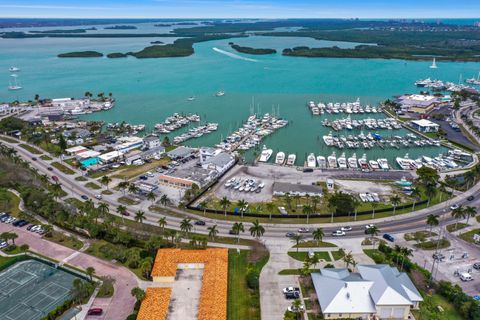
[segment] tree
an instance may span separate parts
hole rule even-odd
[[[338,213],[345,214],[350,213],[354,211],[354,198],[352,195],[339,191],[331,195],[328,199],[328,204],[331,208],[335,208],[335,212]]]
[[[413,250],[409,248],[405,247],[401,250],[402,261],[401,264],[401,270],[403,270],[403,269],[405,258],[409,258],[408,257],[413,255]]]
[[[165,207],[170,203],[170,200],[167,195],[163,194],[165,195],[162,195],[160,199],[160,203]]]
[[[97,209],[98,209],[99,216],[103,219],[106,217],[109,212],[109,205],[106,203],[102,202],[98,205]]]
[[[44,224],[43,226],[42,224],[42,229],[43,229],[45,233],[44,233],[46,237],[51,237],[52,235],[53,230],[53,226],[49,224]]]
[[[316,213],[318,204],[321,202],[321,198],[318,196],[313,196],[311,201],[311,205],[313,210],[314,215]]]
[[[226,211],[228,206],[230,206],[231,202],[224,196],[220,201],[220,206],[223,208],[224,212],[225,217],[226,215]]]
[[[310,214],[314,213],[313,212],[313,208],[309,205],[304,205],[302,209],[302,212],[307,215],[307,224],[309,224],[309,220]]]
[[[470,217],[475,217],[477,213],[477,211],[475,207],[471,206],[467,206],[464,211],[467,218],[466,224],[470,223],[469,222]]]
[[[372,219],[374,219],[375,215],[375,209],[378,207],[379,203],[377,202],[373,202],[371,203],[372,211]]]
[[[237,206],[238,206],[241,213],[242,218],[243,216],[243,214],[246,209],[248,205],[248,202],[242,199],[237,202]]]
[[[107,190],[108,190],[109,183],[113,180],[107,175],[105,175],[100,179],[100,183],[105,186],[106,186]]]
[[[188,237],[188,235],[192,229],[193,227],[192,222],[191,224],[191,219],[187,218],[185,218],[181,221],[180,226],[180,230],[184,232],[186,237]]]
[[[456,219],[455,228],[453,229],[457,230],[457,228],[459,220],[464,219],[465,217],[465,209],[462,207],[464,206],[459,206],[459,207],[453,210],[452,211],[451,213],[452,217]]]
[[[434,226],[438,226],[439,224],[439,217],[437,215],[431,214],[427,216],[426,222],[430,227],[430,238],[432,235],[432,230]]]
[[[421,196],[420,190],[419,192],[418,188],[414,188],[411,193],[410,196],[413,200],[412,212],[413,211],[414,211],[416,203],[420,198]]]
[[[293,235],[291,239],[295,244],[297,251],[297,253],[299,249],[299,245],[302,241],[303,243],[303,236],[299,234],[294,234],[296,235]]]
[[[273,202],[269,202],[267,203],[266,204],[266,208],[269,214],[269,219],[272,219],[272,215],[274,210],[275,210],[275,206]]]
[[[295,194],[293,197],[295,201],[295,211],[297,210],[301,196],[299,194]]]
[[[150,276],[151,268],[152,270],[153,261],[151,257],[146,257],[141,261],[140,266],[141,271],[144,277],[148,279]]]
[[[122,217],[122,221],[124,218],[124,217],[127,213],[127,208],[125,206],[121,205],[120,204],[117,208],[117,213],[119,213]]]
[[[286,206],[289,210],[291,213],[292,209],[291,205],[292,203],[292,199],[289,193],[286,193],[284,197],[284,200],[286,204]]]
[[[145,296],[145,291],[138,287],[134,287],[136,288],[132,288],[131,293],[132,296],[135,297],[138,302],[140,302],[144,300]]]
[[[369,234],[371,238],[371,240],[373,244],[373,247],[375,244],[374,240],[373,238],[378,235],[380,231],[378,227],[374,225],[367,229],[367,234]]]
[[[317,246],[319,246],[319,243],[322,242],[323,238],[325,235],[322,228],[317,228],[312,232],[313,238],[317,242]]]
[[[201,202],[200,202],[198,207],[203,210],[204,217],[206,215],[206,211],[208,207],[208,199],[205,199]]]
[[[215,239],[219,231],[218,231],[216,223],[215,225],[208,227],[207,230],[209,231],[208,235],[214,242],[215,240]]]
[[[237,245],[239,242],[240,232],[245,232],[244,226],[242,222],[235,222],[232,227],[232,229],[233,233],[237,235]]]
[[[390,201],[392,204],[394,208],[393,215],[395,215],[396,208],[401,201],[401,198],[397,195],[395,194],[394,196],[390,197]]]
[[[65,139],[64,135],[62,134],[60,134],[59,142],[58,145],[62,151],[65,151],[67,148],[68,147],[67,142]]]
[[[129,186],[129,182],[127,181],[123,181],[118,184],[118,188],[122,190],[123,194],[124,196],[125,194],[126,188],[127,190]]]
[[[249,228],[250,234],[258,240],[264,234],[265,230],[266,229],[262,226],[260,224],[258,220],[257,218],[257,220],[253,222],[252,226]]]
[[[141,210],[138,210],[135,214],[135,218],[134,216],[135,221],[139,222],[140,223],[144,223],[142,222],[146,219],[145,214],[145,212]]]
[[[150,191],[146,196],[146,198],[147,200],[152,202],[152,206],[155,200],[156,200],[156,196],[154,192]]]
[[[425,187],[425,195],[426,195],[428,200],[427,205],[428,208],[430,205],[431,199],[436,196],[437,190],[436,185],[430,184]]]
[[[165,230],[165,225],[166,227],[167,223],[166,217],[162,217],[158,220],[158,224],[159,226],[162,230],[162,234],[163,234]]]
[[[349,253],[345,253],[345,251],[342,259],[345,264],[346,268],[348,269],[350,265],[351,263],[352,265],[353,256],[351,250]]]
[[[95,270],[94,268],[90,266],[91,267],[87,267],[86,272],[86,273],[88,276],[91,282],[92,280],[93,282],[93,275],[95,274]]]
[[[70,297],[71,295],[73,301],[77,303],[81,303],[87,299],[91,294],[93,288],[90,284],[85,281],[81,280],[80,278],[76,278],[73,282],[72,287],[70,290]]]
[[[133,194],[138,192],[139,190],[139,189],[136,185],[132,183],[133,184],[129,184],[128,188],[128,192]]]

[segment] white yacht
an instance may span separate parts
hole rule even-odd
[[[384,158],[380,158],[378,159],[377,160],[378,164],[382,170],[389,170],[388,160]]]
[[[16,74],[12,74],[11,76],[13,80],[14,81],[10,81],[10,83],[8,87],[8,90],[14,91],[15,90],[19,90],[23,88],[21,87],[17,81],[17,76]]]
[[[328,156],[327,159],[328,166],[331,168],[337,168],[337,160],[335,152],[333,152],[332,155]]]
[[[293,166],[295,163],[296,159],[296,155],[294,154],[289,154],[287,159],[287,163],[285,163],[289,166]]]
[[[357,169],[358,168],[358,164],[356,155],[355,153],[350,157],[348,159],[348,166],[353,169]]]
[[[397,164],[399,165],[401,169],[406,170],[410,170],[414,169],[414,165],[415,161],[410,159],[409,158],[408,153],[407,153],[404,158],[398,157],[396,159]]]
[[[321,155],[317,156],[317,159],[318,167],[322,169],[325,169],[327,166],[326,158],[323,156],[319,156]]]
[[[315,155],[312,153],[308,155],[307,160],[307,167],[311,168],[315,168],[316,166],[316,162]]]
[[[372,170],[376,170],[380,169],[380,167],[377,161],[375,160],[369,160],[369,164]]]
[[[192,96],[188,98],[187,97],[187,101],[193,101],[196,99],[194,98],[196,97]]]
[[[217,97],[221,97],[225,95],[225,91],[221,90],[222,91],[218,91],[215,95]]]
[[[362,171],[369,171],[370,169],[368,163],[366,154],[363,154],[361,158],[358,159],[358,163]]]
[[[12,72],[17,72],[22,71],[17,67],[13,66],[9,68],[9,71]]]
[[[285,162],[285,153],[283,152],[278,152],[276,156],[275,163],[278,165],[283,165]]]
[[[271,149],[267,149],[267,148],[264,144],[259,160],[261,162],[268,162],[268,161],[272,155],[273,154],[273,150]]]
[[[341,169],[347,169],[347,160],[345,156],[345,153],[342,153],[340,157],[339,157],[337,161],[338,161],[338,167]]]

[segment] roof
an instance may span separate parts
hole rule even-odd
[[[88,150],[88,149],[82,146],[74,146],[76,147],[72,147],[65,150],[68,153],[75,153],[84,152]]]
[[[150,135],[143,138],[144,143],[145,142],[155,141],[159,140],[159,137],[154,135]]]
[[[412,120],[411,123],[415,124],[421,127],[439,127],[439,125],[429,120],[425,119],[421,119],[419,120]]]
[[[158,249],[151,275],[153,277],[175,277],[178,263],[204,263],[204,268],[200,300],[197,320],[227,320],[227,293],[228,271],[228,249],[222,248],[208,248],[210,249],[198,250],[166,249]]]
[[[100,155],[99,158],[100,159],[103,161],[108,161],[119,157],[123,154],[121,152],[117,151],[110,151],[112,152],[105,153]]]
[[[224,167],[229,164],[234,160],[233,156],[227,153],[223,152],[220,153],[210,158],[205,161],[205,164],[213,164],[219,167]]]
[[[168,152],[168,156],[172,158],[182,158],[188,156],[195,151],[194,150],[194,149],[182,146]]]
[[[148,287],[145,292],[145,297],[141,304],[136,320],[162,320],[166,319],[168,311],[172,289],[170,288],[160,288]]]
[[[76,154],[78,157],[83,159],[92,158],[96,157],[100,155],[100,152],[95,151],[86,149],[88,150],[86,150],[82,152],[80,152]]]

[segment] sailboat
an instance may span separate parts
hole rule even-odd
[[[17,80],[17,76],[18,75],[15,74],[11,75],[11,76],[13,80],[13,84],[11,80],[10,82],[10,85],[8,86],[8,90],[19,90],[23,88],[18,84]]]
[[[17,67],[13,66],[9,68],[9,71],[12,72],[18,72],[21,70]]]
[[[187,98],[187,101],[194,101],[195,100],[195,96],[189,96],[191,97]]]
[[[221,97],[225,95],[225,91],[221,90],[222,91],[218,91],[215,95],[217,97]]]
[[[475,80],[475,77],[469,78],[471,79],[466,79],[465,82],[470,84],[479,85],[480,85],[480,72],[479,72],[477,77]]]
[[[436,64],[436,59],[434,56],[432,64],[430,67],[432,69],[437,69],[438,68]]]

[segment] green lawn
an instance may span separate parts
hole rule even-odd
[[[88,181],[88,179],[83,176],[79,176],[74,179],[77,181]]]
[[[322,247],[336,247],[336,245],[332,243],[328,242],[319,241],[318,243],[314,240],[308,240],[310,241],[305,241],[300,243],[298,246],[300,248],[305,248]],[[295,244],[294,248],[298,247]]]
[[[103,190],[101,193],[104,195],[111,195],[114,193],[112,191],[108,190]]]
[[[299,269],[283,269],[277,274],[282,275],[299,275],[301,274],[301,270]],[[319,269],[309,269],[309,273],[319,272],[321,270]]]
[[[431,250],[442,249],[450,247],[450,243],[449,241],[445,239],[441,239],[439,245],[437,239],[434,240],[428,241],[426,241],[421,243],[415,244],[415,247],[425,250]]]
[[[476,234],[480,234],[480,229],[475,229],[465,233],[462,233],[459,237],[464,240],[471,243],[475,243],[473,239],[473,235]]]
[[[73,175],[75,172],[73,170],[58,162],[54,162],[50,164],[52,165],[51,166],[66,174],[71,175]]]
[[[287,253],[289,254],[288,255],[294,259],[303,262],[307,258],[308,254],[308,252],[297,252],[291,251]],[[328,252],[315,252],[315,254],[319,259],[324,260],[330,262],[331,260],[329,255]]]
[[[18,216],[20,212],[19,206],[20,200],[16,195],[9,191],[5,189],[0,189],[0,210],[3,212],[7,212],[11,214],[13,216],[18,217]]]
[[[78,250],[83,247],[83,243],[79,240],[74,237],[67,236],[60,232],[54,231],[53,231],[51,237],[43,237],[48,240],[62,245],[69,248],[76,250]]]
[[[231,249],[229,252],[228,275],[228,288],[227,311],[227,319],[230,320],[244,320],[242,319],[260,320],[260,300],[259,291],[248,288],[245,276],[249,267],[248,259],[249,251],[241,250],[239,254],[236,250]],[[259,271],[261,270],[268,260],[268,255],[251,266]]]
[[[412,312],[414,316],[417,320],[429,320],[433,319],[438,320],[462,320],[463,318],[458,313],[452,304],[448,302],[445,298],[437,294],[431,296],[423,293],[422,294],[424,301],[420,303],[420,310],[415,310]],[[440,306],[443,308],[443,312],[438,311],[438,306]]]
[[[42,154],[42,151],[38,150],[38,149],[31,146],[27,144],[21,143],[23,144],[19,144],[19,146],[33,154],[38,155]]]
[[[432,230],[431,234],[429,230],[424,230],[426,231],[419,231],[412,233],[407,233],[404,235],[404,239],[407,241],[413,241],[421,237],[425,238],[437,236],[437,233],[433,232]]]
[[[118,198],[118,202],[119,202],[126,205],[134,205],[138,204],[138,201],[136,201],[128,197],[124,196]]]
[[[97,190],[102,189],[100,188],[102,187],[97,184],[93,182],[89,182],[85,184],[85,186],[93,190]]]
[[[9,143],[18,143],[18,141],[14,139],[6,137],[0,137],[0,140],[2,140]]]
[[[26,260],[29,258],[25,256],[8,257],[0,256],[0,271],[5,269],[11,266],[17,262]]]
[[[333,257],[335,260],[336,261],[342,259],[344,256],[345,255],[343,251],[337,250],[338,251],[333,251],[331,252]]]
[[[453,232],[465,228],[470,225],[465,223],[461,223],[459,222],[458,224],[452,223],[454,224],[447,225],[446,228],[448,232]]]
[[[47,161],[49,161],[53,159],[49,156],[47,155],[43,155],[39,157],[41,158],[40,159]]]
[[[130,179],[149,171],[151,171],[160,166],[168,164],[171,160],[164,158],[159,160],[155,160],[149,163],[145,163],[144,165],[138,166],[133,165],[131,166],[124,167],[124,169],[120,171],[113,176],[114,178],[125,179]]]

